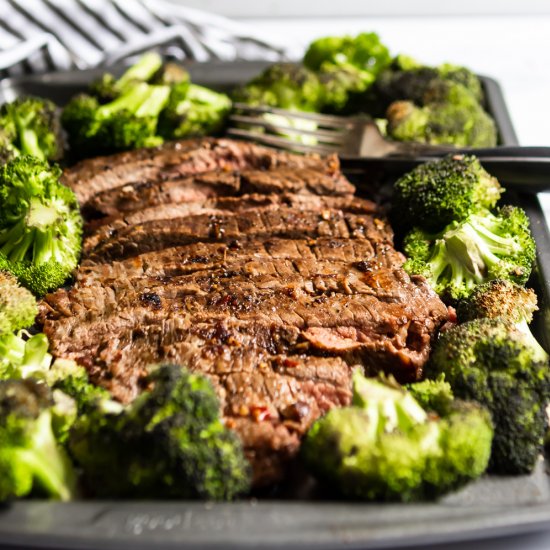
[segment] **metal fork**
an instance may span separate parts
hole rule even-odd
[[[438,146],[413,143],[391,141],[384,138],[375,122],[367,116],[346,117],[280,109],[266,106],[252,106],[236,102],[230,120],[232,124],[228,130],[228,134],[295,151],[329,154],[334,153],[346,157],[382,157],[390,155],[416,156],[422,154],[438,152],[443,153],[455,150],[453,146]]]
[[[550,190],[550,147],[501,146],[488,148],[467,148],[392,141],[383,136],[375,122],[366,116],[344,117],[297,111],[292,111],[264,106],[253,106],[235,103],[227,134],[234,137],[251,140],[267,145],[302,153],[339,154],[344,167],[355,169],[378,169],[389,175],[399,175],[426,161],[450,152],[475,154],[489,172],[511,188],[531,193]]]

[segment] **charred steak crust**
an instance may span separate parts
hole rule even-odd
[[[301,438],[314,420],[333,407],[349,404],[352,371],[358,367],[372,373],[384,370],[407,382],[420,376],[434,335],[449,316],[446,308],[421,277],[409,277],[401,268],[404,258],[393,247],[393,232],[373,202],[355,197],[353,187],[341,173],[336,157],[298,156],[243,142],[209,138],[168,143],[163,146],[84,161],[64,173],[64,182],[76,191],[87,221],[82,264],[75,274],[74,286],[45,296],[38,319],[50,340],[53,356],[74,359],[87,368],[93,381],[109,389],[116,398],[126,403],[140,393],[148,364],[164,361],[179,362],[209,377],[217,390],[225,423],[239,434],[254,470],[254,485],[261,486],[283,479],[287,465],[297,455]]]

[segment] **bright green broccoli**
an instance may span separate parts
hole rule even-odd
[[[157,134],[158,116],[167,103],[170,92],[169,86],[151,85],[141,82],[129,88],[109,103],[101,104],[96,97],[85,94],[81,94],[73,98],[64,108],[61,121],[68,134],[71,153],[77,158],[140,147],[152,147],[160,144],[164,141]]]
[[[58,111],[56,107],[50,100],[34,97],[22,97],[12,102],[3,104],[0,109],[0,155],[6,161],[21,154],[31,155],[43,160],[59,160],[63,154],[63,143]]]
[[[433,411],[439,414],[445,414],[451,404],[453,403],[454,397],[450,384],[445,379],[443,375],[436,380],[426,380],[406,385],[405,387],[415,400],[427,411]]]
[[[65,282],[78,263],[81,247],[82,221],[77,200],[73,192],[59,182],[61,171],[57,166],[49,166],[47,162],[23,154],[0,168],[0,270],[8,271],[17,277],[20,283],[38,295],[43,295],[48,291],[59,287]]]
[[[311,427],[302,445],[302,456],[306,465],[318,477],[346,497],[371,500],[396,500],[409,501],[436,497],[480,476],[485,470],[489,459],[492,437],[492,426],[488,413],[478,404],[455,401],[445,387],[441,392],[449,398],[436,401],[442,406],[438,412],[423,408],[411,394],[393,382],[369,379],[355,373],[353,407],[333,409]]]
[[[35,298],[29,290],[20,286],[16,278],[10,273],[0,271],[0,336],[32,326],[38,313],[38,306]]]
[[[316,74],[303,66],[290,63],[275,63],[244,86],[234,91],[232,97],[233,101],[255,106],[262,105],[292,110],[309,111],[319,111],[323,100],[323,91],[318,78]]]
[[[32,494],[68,501],[75,496],[75,474],[65,452],[57,445],[52,428],[51,395],[47,386],[31,380],[23,381],[0,381],[0,501]]]
[[[356,36],[323,37],[311,42],[303,58],[304,65],[311,70],[322,73],[337,70],[343,70],[357,74],[362,80],[364,89],[373,84],[379,72],[391,63],[391,57],[386,46],[380,42],[378,35],[374,33],[362,33]]]
[[[52,358],[48,352],[49,344],[45,334],[40,334],[30,335],[23,330],[16,334],[12,333],[4,334],[0,336],[0,380],[5,379],[25,379],[31,377],[40,379],[44,379],[51,364]]]
[[[183,87],[179,85],[173,89],[167,105],[163,112],[159,121],[159,132],[165,139],[178,139],[190,136],[202,136],[220,132],[224,126],[226,118],[231,108],[231,101],[227,95],[193,84]]]
[[[152,52],[148,52],[141,57],[122,74],[118,79],[110,73],[105,73],[96,81],[91,84],[89,90],[90,95],[97,98],[102,103],[109,103],[135,86],[140,83],[147,83],[157,75],[161,71],[162,63],[162,58],[156,53]]]
[[[219,404],[210,382],[204,377],[190,373],[176,365],[163,365],[151,374],[149,381],[153,388],[143,394],[121,412],[111,413],[99,407],[93,408],[80,417],[72,428],[68,448],[82,469],[87,486],[99,497],[178,498],[201,498],[228,500],[249,489],[249,467],[237,436],[223,425],[219,417]]]
[[[485,171],[476,157],[468,155],[449,155],[445,158],[423,164],[404,175],[395,183],[392,201],[393,218],[398,226],[409,227],[414,226],[433,231],[438,231],[454,221],[462,221],[474,212],[484,209],[489,209],[495,206],[503,190],[498,181]]]
[[[474,400],[489,408],[495,428],[490,465],[491,471],[501,474],[521,474],[531,472],[541,450],[547,423],[544,408],[550,396],[550,372],[547,361],[538,361],[530,340],[510,322],[503,319],[484,319],[466,322],[442,333],[436,343],[425,372],[427,377],[435,378],[443,374],[451,386],[455,395],[461,398]]]
[[[423,275],[438,294],[448,300],[453,301],[468,297],[479,284],[495,279],[504,279],[520,284],[525,284],[530,275],[535,257],[535,244],[530,232],[528,217],[520,207],[505,206],[493,214],[488,211],[472,214],[462,222],[453,222],[439,233],[431,234],[421,229],[415,228],[404,237],[404,251],[408,258],[403,268],[410,274]]]
[[[533,317],[533,313],[537,310],[537,297],[534,291],[507,280],[496,279],[487,283],[479,285],[468,298],[462,300],[458,303],[457,312],[459,323],[479,318],[504,318],[513,323],[517,329],[524,333],[526,337],[530,342],[537,360],[544,361],[548,359],[548,355],[535,338],[529,327]]]

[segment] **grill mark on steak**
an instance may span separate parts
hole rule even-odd
[[[83,248],[84,259],[95,263],[118,260],[165,248],[205,241],[228,241],[254,237],[280,237],[297,239],[322,237],[339,238],[361,238],[391,244],[391,233],[385,221],[371,216],[346,213],[339,210],[326,209],[321,212],[311,211],[300,211],[293,208],[282,207],[275,210],[253,211],[221,216],[198,215],[166,220],[156,220],[116,231],[109,239],[101,242],[92,250],[85,241]]]
[[[281,166],[292,168],[312,168],[326,174],[339,176],[339,163],[336,156],[323,158],[316,155],[299,155],[277,151],[246,142],[240,142],[223,139],[204,138],[199,140],[187,140],[168,143],[156,148],[138,150],[111,156],[85,160],[65,172],[61,181],[73,189],[80,203],[84,205],[97,193],[136,182],[168,180],[190,176],[194,174],[219,170],[224,172],[248,169],[268,169]],[[347,182],[348,194],[354,188]]]

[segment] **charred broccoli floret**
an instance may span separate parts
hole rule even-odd
[[[319,111],[322,103],[323,91],[318,78],[315,73],[303,66],[290,63],[276,63],[254,78],[244,86],[235,90],[232,96],[233,101],[248,104],[254,106],[263,105],[292,110],[311,111]]]
[[[513,282],[506,280],[497,279],[484,284],[479,285],[469,297],[459,302],[457,309],[458,318],[460,322],[468,321],[479,318],[505,318],[514,324],[517,329],[524,333],[526,337],[530,342],[537,360],[544,361],[548,359],[548,355],[535,338],[529,327],[533,317],[533,313],[538,309],[536,293],[531,289],[527,289]]]
[[[53,433],[51,409],[52,404],[50,392],[47,386],[31,380],[23,381],[0,381],[0,501],[34,494],[67,501],[75,496],[75,473],[63,449],[58,446]]]
[[[493,120],[477,102],[466,88],[458,84],[447,84],[443,85],[449,92],[436,101],[428,102],[423,106],[417,106],[411,101],[400,100],[393,103],[387,109],[386,116],[388,121],[387,134],[390,138],[400,141],[413,141],[421,143],[454,145],[465,147],[488,147],[495,146],[497,142],[496,126]]]
[[[342,70],[357,74],[363,83],[363,90],[372,84],[382,69],[389,65],[391,58],[388,48],[382,43],[376,33],[362,33],[356,36],[330,36],[317,39],[310,44],[303,58],[304,65],[311,70],[322,73]]]
[[[398,226],[409,227],[414,226],[438,232],[453,221],[462,221],[474,212],[484,209],[490,209],[495,206],[503,190],[498,181],[485,171],[476,157],[468,155],[450,155],[444,158],[420,165],[400,178],[394,185],[394,195],[392,201],[393,218]]]
[[[155,370],[149,380],[154,389],[144,393],[123,411],[114,414],[97,407],[86,412],[73,426],[69,440],[70,451],[82,469],[89,488],[101,497],[182,498],[205,498],[222,500],[231,499],[249,488],[249,468],[236,435],[224,427],[219,417],[219,405],[210,381],[201,376],[187,372],[177,365],[164,365]]]
[[[38,308],[36,300],[30,291],[20,286],[16,278],[9,273],[0,271],[0,336],[32,326],[38,313]]]
[[[231,108],[232,103],[227,95],[193,84],[188,84],[183,91],[180,86],[173,90],[167,105],[162,113],[159,123],[159,132],[165,139],[179,139],[190,136],[201,136],[220,132],[223,128],[227,116]]]
[[[492,215],[488,210],[469,215],[463,222],[453,222],[436,235],[417,228],[406,235],[404,242],[404,251],[408,258],[403,268],[409,273],[423,275],[438,294],[451,301],[462,299],[470,295],[477,285],[496,279],[504,279],[521,284],[525,284],[530,275],[535,257],[535,244],[530,232],[528,216],[519,207],[505,206]]]
[[[58,110],[52,101],[35,97],[22,97],[12,102],[3,104],[0,109],[0,156],[6,161],[21,154],[31,155],[42,160],[59,160],[63,155],[63,143]]]
[[[57,166],[50,166],[45,162],[30,156],[24,155],[16,158],[0,168],[0,270],[8,271],[17,277],[20,283],[38,295],[43,295],[48,291],[59,287],[65,282],[78,263],[81,247],[82,221],[77,200],[73,192],[59,182],[61,171]]]
[[[456,401],[449,395],[437,415],[422,407],[409,392],[392,382],[367,379],[355,373],[353,406],[332,410],[312,426],[302,445],[302,455],[306,464],[316,476],[347,497],[374,500],[398,500],[409,501],[435,497],[478,477],[483,473],[488,463],[492,438],[492,427],[488,412],[476,404]]]
[[[466,322],[442,333],[436,343],[425,372],[427,377],[434,378],[443,374],[451,386],[455,395],[461,398],[475,400],[488,408],[491,413],[495,431],[489,469],[498,474],[521,474],[531,472],[540,452],[546,428],[545,406],[550,396],[550,372],[547,361],[539,362],[529,339],[510,322],[502,319],[488,319],[484,318]]]

